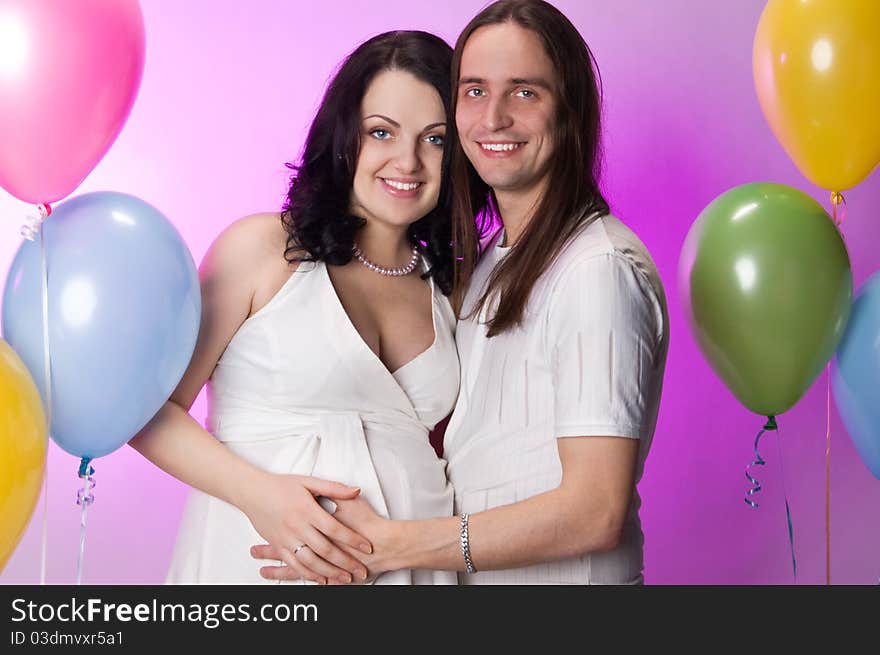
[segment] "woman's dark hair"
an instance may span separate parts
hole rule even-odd
[[[457,89],[463,50],[471,35],[482,27],[510,22],[536,33],[556,72],[556,107],[553,154],[548,173],[550,191],[541,199],[524,231],[510,252],[491,274],[485,291],[468,317],[476,315],[490,298],[498,296],[498,309],[488,321],[488,336],[496,336],[520,323],[532,289],[537,280],[554,260],[570,237],[595,213],[608,214],[608,205],[598,186],[601,164],[600,133],[601,84],[592,54],[578,31],[558,9],[540,0],[501,0],[488,6],[467,25],[456,43],[452,67],[453,88]],[[456,262],[455,280],[452,302],[457,311],[461,312],[465,293],[480,255],[480,242],[497,222],[497,203],[490,187],[481,180],[466,158],[459,142],[455,138],[452,152],[453,224]],[[451,121],[454,125],[455,102]]]
[[[352,259],[356,231],[365,224],[365,220],[350,213],[349,204],[360,147],[361,123],[361,103],[369,85],[379,73],[389,70],[405,71],[434,87],[442,100],[447,117],[451,115],[451,91],[450,77],[452,48],[440,38],[424,31],[392,31],[369,39],[348,56],[329,85],[308,134],[300,162],[286,165],[294,171],[281,217],[288,235],[285,257],[288,262],[321,260],[332,265],[345,265]],[[441,185],[437,207],[410,226],[407,234],[412,245],[420,250],[429,265],[424,277],[432,276],[445,295],[452,292],[453,272],[449,180],[450,147],[443,152]]]

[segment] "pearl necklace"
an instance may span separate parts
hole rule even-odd
[[[419,259],[419,254],[416,248],[412,248],[412,256],[408,264],[402,267],[396,268],[386,268],[376,264],[365,257],[359,247],[355,244],[353,252],[354,256],[366,267],[379,274],[387,276],[405,276],[411,273],[417,266]]]

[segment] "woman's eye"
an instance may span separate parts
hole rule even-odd
[[[385,140],[391,136],[389,131],[381,128],[376,129],[372,130],[368,133],[379,140]]]
[[[480,97],[484,95],[484,91],[481,89],[477,88],[473,88],[466,91],[466,95],[470,97]]]
[[[426,137],[426,141],[434,145],[442,147],[444,144],[444,137],[440,135],[431,135]]]

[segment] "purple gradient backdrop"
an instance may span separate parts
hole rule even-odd
[[[764,0],[722,3],[693,0],[555,0],[589,42],[600,65],[605,91],[606,175],[604,185],[615,213],[637,231],[655,256],[669,296],[672,337],[659,424],[642,484],[648,584],[787,584],[792,582],[777,441],[765,442],[759,510],[742,502],[748,484],[742,472],[752,457],[751,444],[763,420],[738,405],[701,356],[685,322],[676,282],[679,249],[693,220],[714,197],[733,186],[752,181],[774,181],[799,187],[827,206],[827,194],[803,179],[775,140],[760,111],[751,78],[751,46]],[[361,1],[193,0],[177,3],[142,0],[147,32],[146,70],[137,103],[117,143],[77,192],[108,189],[133,193],[158,207],[178,226],[198,263],[220,229],[245,214],[279,208],[288,175],[282,163],[296,157],[325,83],[338,62],[361,40],[388,29],[421,27],[452,41],[483,1],[449,0],[445,6],[394,0],[379,5]],[[126,447],[96,462],[96,504],[90,509],[83,582],[95,584],[149,584],[163,581],[187,489]],[[826,376],[822,375],[798,405],[780,418],[787,488],[792,507],[800,583],[822,584],[825,580],[825,468]],[[852,446],[831,402],[832,583],[875,584],[880,574],[880,482],[872,477]],[[48,583],[74,582],[79,531],[76,460],[52,445],[50,459]],[[880,265],[875,244],[880,243],[880,173],[876,172],[847,196],[849,211],[845,226],[857,287]],[[42,500],[17,550],[0,578],[1,583],[35,584],[39,580]],[[0,240],[0,276],[4,275],[18,246],[17,232],[28,207],[0,191],[3,236]],[[192,413],[202,419],[206,408],[201,397]]]

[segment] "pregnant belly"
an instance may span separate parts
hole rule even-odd
[[[279,474],[313,475],[324,479],[361,487],[364,495],[379,513],[387,512],[388,518],[405,520],[448,516],[453,513],[453,490],[446,477],[445,460],[438,458],[426,435],[411,435],[393,431],[367,429],[361,440],[361,448],[355,448],[353,442],[340,445],[329,438],[316,433],[292,435],[269,440],[243,442],[227,441],[226,446],[244,459],[265,470]],[[378,482],[378,488],[370,483],[371,479]]]
[[[453,489],[446,476],[445,460],[438,458],[426,435],[423,440],[409,436],[398,436],[378,435],[368,432],[367,443],[377,476],[388,508],[389,516],[396,519],[418,519],[450,516],[453,512]]]

